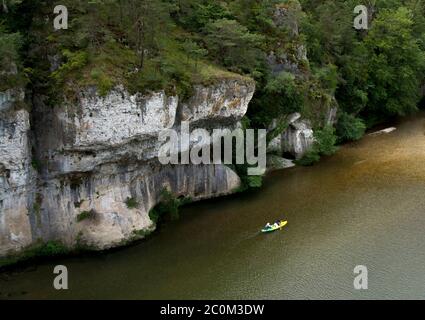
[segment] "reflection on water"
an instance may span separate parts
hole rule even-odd
[[[412,298],[425,298],[425,122],[425,115],[421,115],[398,124],[398,130],[388,135],[368,136],[361,141],[342,147],[338,154],[311,168],[295,168],[271,174],[266,180],[264,188],[258,192],[195,204],[184,209],[180,221],[165,226],[150,240],[130,248],[100,255],[64,259],[44,264],[22,271],[0,275],[0,296],[18,298],[120,298],[137,299],[232,298],[272,299],[319,298],[323,299]],[[68,267],[70,291],[57,291],[53,289],[53,266],[61,263]],[[366,265],[369,271],[369,291],[355,291],[353,285],[355,265]],[[286,218],[290,224],[282,231],[265,235],[258,233],[265,222]]]

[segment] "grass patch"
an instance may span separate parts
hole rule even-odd
[[[84,88],[94,86],[100,96],[105,96],[117,85],[122,84],[131,94],[144,93],[163,90],[169,95],[178,95],[183,100],[188,99],[193,93],[193,84],[211,85],[225,79],[232,79],[253,82],[250,78],[230,72],[206,60],[194,59],[185,51],[180,42],[169,38],[158,39],[160,48],[158,56],[147,57],[141,69],[136,53],[132,50],[115,41],[106,42],[99,48],[73,52],[66,50],[62,52],[65,62],[60,68],[51,74],[51,78],[59,85],[65,85],[64,89],[66,96],[72,97]]]
[[[128,197],[125,202],[126,205],[128,209],[134,209],[138,207],[139,205],[139,203],[136,198],[130,197],[132,198]]]
[[[263,177],[261,176],[247,176],[246,179],[247,185],[248,183],[249,188],[261,188],[262,186],[263,181]]]
[[[22,253],[1,258],[0,259],[0,269],[11,265],[39,258],[46,257],[52,257],[61,256],[69,253],[70,251],[62,242],[58,241],[49,241],[45,243],[39,243],[29,247],[25,249]]]
[[[40,172],[41,165],[40,163],[36,158],[32,158],[31,163],[32,168],[38,172]]]
[[[93,209],[89,211],[84,211],[77,215],[77,222],[81,222],[85,220],[91,219],[91,220],[95,219],[96,215],[95,209],[94,211]]]

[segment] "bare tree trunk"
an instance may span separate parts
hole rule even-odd
[[[8,13],[8,8],[6,2],[6,0],[4,0],[2,1],[3,7],[3,11],[6,13]]]
[[[146,35],[145,25],[145,20],[147,12],[147,5],[146,1],[142,1],[140,9],[141,10],[140,15],[138,27],[138,36],[139,48],[138,48],[140,60],[140,68],[143,69],[144,65],[145,55]]]
[[[145,53],[144,44],[144,23],[143,18],[140,18],[138,22],[137,29],[138,34],[137,47],[137,54],[139,55],[140,61],[140,68],[142,69],[144,65],[144,51]]]

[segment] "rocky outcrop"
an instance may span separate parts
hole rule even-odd
[[[283,4],[277,4],[272,18],[275,25],[279,27],[283,27],[290,31],[292,36],[299,36],[299,15],[301,14],[302,10],[300,3],[297,1],[293,1]]]
[[[198,200],[227,194],[239,187],[240,181],[238,176],[226,166],[194,166],[190,165],[168,166],[161,166],[154,162],[134,164],[112,164],[103,166],[88,174],[68,176],[63,179],[50,179],[41,190],[40,213],[40,221],[33,221],[33,233],[46,240],[59,239],[70,247],[77,244],[97,249],[104,249],[120,245],[125,241],[131,240],[139,236],[147,234],[155,229],[155,225],[149,216],[149,212],[161,199],[161,194],[164,189],[169,190],[175,197],[189,197],[194,200]],[[78,222],[78,215],[90,213],[87,219]],[[132,199],[136,203],[135,207],[129,207],[127,203],[128,199]]]
[[[295,164],[293,160],[287,159],[277,155],[271,154],[267,156],[267,171],[273,171],[278,170],[291,168],[295,166]]]
[[[64,105],[48,108],[40,97],[36,97],[32,114],[33,155],[28,141],[29,133],[29,114],[23,110],[10,112],[7,119],[2,118],[0,122],[0,256],[15,252],[37,241],[58,240],[70,247],[77,245],[85,245],[95,249],[109,248],[143,236],[156,228],[148,212],[160,201],[163,190],[167,189],[177,197],[187,197],[196,200],[224,195],[232,192],[240,186],[240,180],[236,173],[224,165],[161,165],[157,157],[161,144],[157,136],[162,130],[173,128],[179,131],[180,121],[188,121],[193,127],[208,124],[208,128],[234,128],[245,114],[255,89],[253,81],[236,78],[225,80],[210,86],[196,86],[192,97],[186,101],[180,101],[178,96],[169,96],[164,92],[131,95],[122,87],[117,87],[105,97],[98,96],[95,89],[88,89],[79,96],[77,102],[65,101]],[[31,166],[31,161],[38,168],[37,178]]]
[[[273,21],[276,26],[285,30],[288,34],[288,38],[286,42],[276,42],[274,45],[274,50],[270,52],[267,58],[268,64],[275,75],[285,72],[293,74],[298,81],[308,82],[311,77],[311,72],[307,55],[307,50],[303,40],[299,36],[299,19],[302,12],[301,6],[299,2],[295,0],[282,4],[277,4],[273,16]],[[295,113],[288,116],[286,120],[282,120],[287,125],[285,130],[269,142],[268,147],[268,153],[273,154],[274,163],[270,162],[269,168],[284,167],[289,167],[293,164],[290,160],[282,158],[278,161],[276,157],[288,156],[295,159],[300,159],[310,150],[315,141],[313,128],[311,119],[302,118],[301,113]],[[321,98],[316,100],[311,107],[314,111],[314,121],[315,127],[322,127],[326,125],[335,125],[337,118],[337,113],[338,109],[336,99],[323,90]],[[278,127],[276,119],[269,129],[269,131],[275,131]]]
[[[6,111],[11,108],[12,108],[15,103],[23,100],[24,98],[24,91],[21,89],[9,89],[3,92],[0,92],[0,112],[5,111]]]
[[[271,141],[269,142],[267,152],[278,156],[287,155],[291,155],[292,158],[298,159],[302,158],[311,148],[315,142],[314,133],[310,120],[306,119],[303,119],[300,113],[295,113],[287,116],[287,128],[280,134]],[[331,126],[335,125],[337,118],[337,114],[338,108],[335,102],[334,104],[330,106],[323,116],[322,126],[330,125]],[[286,159],[281,159],[282,165],[284,167],[291,166],[291,163]],[[270,130],[274,130],[277,126],[276,122],[271,126]],[[276,165],[272,165],[272,167],[276,167]]]
[[[237,80],[231,80],[218,85],[208,87],[202,86],[196,86],[192,97],[187,101],[182,103],[178,113],[178,117],[180,121],[188,121],[193,124],[200,123],[205,127],[209,127],[208,123],[215,125],[219,123],[224,124],[235,124],[244,116],[248,109],[248,105],[252,98],[254,93],[254,89],[253,84],[244,83]]]
[[[29,213],[29,205],[32,201],[33,190],[35,185],[34,181],[34,173],[31,166],[31,150],[29,140],[30,124],[28,112],[21,108],[15,108],[15,103],[21,101],[23,97],[23,91],[18,89],[0,93],[0,256],[4,255],[10,251],[16,251],[29,245],[32,241],[31,233],[27,232],[30,228]]]
[[[268,146],[268,152],[277,155],[289,154],[296,159],[302,158],[310,149],[314,143],[314,133],[309,121],[301,118],[301,114],[295,113],[288,116],[286,130],[271,141]]]
[[[285,41],[279,41],[274,44],[273,49],[267,56],[267,60],[273,74],[278,74],[282,72],[289,72],[299,76],[303,76],[304,70],[304,66],[308,65],[307,50],[303,42],[299,36],[299,18],[302,11],[300,3],[297,1],[292,1],[285,4],[277,4],[273,16],[273,22],[276,27],[283,29],[288,33],[289,38]]]
[[[298,119],[290,124],[287,130],[283,133],[282,138],[282,144],[283,152],[292,154],[296,159],[302,158],[310,149],[314,143],[314,134],[313,130],[309,121],[307,120]]]

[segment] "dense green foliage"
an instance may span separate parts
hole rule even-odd
[[[29,260],[37,259],[41,258],[50,257],[54,257],[64,255],[69,253],[70,251],[65,245],[58,241],[49,241],[45,243],[41,242],[35,244],[30,247],[26,248],[21,254],[7,257],[0,258],[0,269],[4,267]]]
[[[80,222],[86,220],[95,219],[96,217],[96,212],[93,210],[89,210],[91,211],[84,211],[77,215],[77,222]]]
[[[283,125],[289,113],[299,112],[313,121],[314,126],[320,129],[325,125],[324,114],[334,103],[339,105],[339,124],[336,131],[339,142],[360,139],[366,128],[397,115],[405,115],[416,110],[420,98],[418,89],[423,82],[425,67],[425,0],[380,0],[369,2],[370,30],[353,29],[354,9],[359,3],[353,0],[255,0],[97,0],[93,1],[65,0],[61,3],[69,8],[69,30],[54,31],[52,27],[54,0],[7,0],[1,9],[0,22],[0,64],[3,71],[15,66],[19,70],[18,74],[1,72],[0,90],[24,84],[29,76],[29,89],[48,96],[53,104],[59,99],[62,91],[71,94],[86,86],[96,86],[100,95],[106,95],[116,84],[124,84],[131,92],[164,89],[185,98],[190,96],[193,84],[202,83],[207,84],[224,78],[247,77],[256,80],[257,90],[248,112],[251,127],[268,128],[274,119]]]
[[[355,141],[360,139],[364,135],[366,128],[365,122],[359,118],[357,118],[353,115],[342,112],[339,117],[338,122],[336,128],[336,132],[340,142],[349,141]]]
[[[292,113],[301,111],[304,101],[302,90],[296,80],[295,76],[287,72],[283,72],[275,76],[271,76],[264,88],[260,97],[257,93],[258,105],[267,105],[267,108],[260,108],[255,114],[253,118],[257,124],[262,124],[266,126],[274,119],[279,118],[283,115],[287,115]]]
[[[0,22],[0,92],[12,88],[20,86],[25,85],[26,81],[26,77],[22,73],[18,73],[18,69],[22,69],[19,57],[19,50],[21,49],[23,42],[22,36],[18,33],[9,33],[4,25]]]
[[[128,209],[134,209],[138,207],[139,205],[139,204],[136,198],[130,197],[132,198],[128,197],[125,202],[126,205]]]
[[[347,124],[347,114],[361,119],[370,126],[396,115],[404,115],[415,110],[419,100],[418,89],[424,78],[425,48],[424,44],[425,28],[424,19],[425,5],[424,1],[408,0],[382,0],[374,1],[368,6],[371,18],[370,29],[366,31],[358,31],[353,28],[353,8],[360,3],[356,1],[322,1],[306,0],[302,2],[307,15],[302,26],[306,35],[310,61],[313,66],[321,66],[331,63],[337,67],[338,81],[336,92],[336,97],[342,111],[341,115],[343,123]],[[341,131],[343,140],[357,138],[362,130],[360,122],[356,121],[352,128],[347,128],[349,133]]]
[[[315,143],[311,149],[304,157],[296,162],[301,165],[308,166],[313,164],[319,161],[321,156],[327,156],[331,155],[335,153],[337,149],[336,145],[337,139],[335,135],[335,129],[331,126],[328,125],[323,128],[315,132]]]

